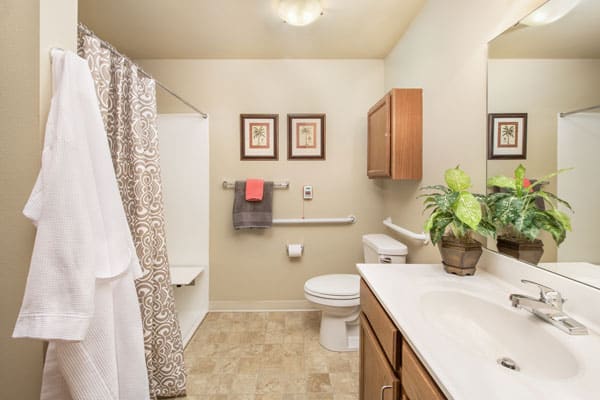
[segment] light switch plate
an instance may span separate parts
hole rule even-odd
[[[310,185],[307,185],[303,186],[303,199],[306,200],[312,200],[313,196],[313,187]]]

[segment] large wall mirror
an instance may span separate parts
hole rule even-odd
[[[526,179],[537,179],[564,167],[573,169],[546,180],[542,188],[571,203],[574,213],[570,213],[572,230],[560,246],[556,246],[552,236],[543,231],[539,237],[543,244],[543,254],[537,265],[600,289],[600,135],[600,0],[573,0],[573,6],[567,14],[553,22],[540,25],[539,15],[553,11],[544,9],[562,1],[550,0],[534,15],[527,17],[489,43],[488,70],[488,117],[489,123],[487,173],[488,178],[499,175],[513,176],[513,172],[520,163],[526,168]],[[488,239],[488,249],[497,250],[496,241]]]

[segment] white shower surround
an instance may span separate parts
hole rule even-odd
[[[600,180],[598,176],[598,149],[600,149],[600,113],[589,112],[570,115],[562,118],[558,116],[557,153],[557,163],[559,169],[570,168],[574,169],[558,176],[558,196],[568,201],[575,211],[571,216],[572,230],[558,249],[558,261],[584,261],[600,265],[600,247],[595,234],[596,224],[600,219],[600,209],[597,205],[597,200],[600,196]]]
[[[196,114],[158,114],[158,129],[160,141],[161,167],[168,253],[171,264],[171,276],[173,284],[178,283],[176,275],[194,276],[192,285],[175,287],[175,303],[184,347],[188,343],[197,328],[208,312],[209,278],[209,121]]]

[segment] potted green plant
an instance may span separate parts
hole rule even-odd
[[[487,183],[488,187],[496,188],[499,192],[489,193],[486,197],[486,202],[491,222],[497,227],[498,232],[497,247],[500,252],[537,265],[543,254],[543,242],[537,238],[542,230],[549,232],[558,246],[565,240],[567,231],[571,230],[570,219],[568,215],[557,209],[556,204],[561,204],[572,211],[571,206],[565,201],[559,198],[554,194],[543,189],[543,185],[551,178],[566,170],[555,172],[536,180],[525,178],[526,169],[522,164],[515,169],[513,177],[495,176],[488,179]]]
[[[471,187],[471,178],[458,167],[446,170],[444,175],[446,186],[440,185],[426,186],[421,189],[429,192],[418,197],[424,197],[424,211],[431,210],[431,214],[426,221],[424,230],[430,234],[431,242],[438,245],[445,271],[459,275],[473,275],[478,261],[482,252],[481,243],[473,238],[473,233],[476,232],[485,236],[494,234],[494,226],[482,217],[482,204],[485,204],[485,196],[471,193],[467,190]]]

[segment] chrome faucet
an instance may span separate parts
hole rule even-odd
[[[586,327],[563,312],[562,308],[565,301],[566,301],[558,291],[533,281],[522,279],[521,283],[532,284],[538,287],[540,291],[540,295],[537,299],[529,296],[517,294],[511,294],[509,297],[513,307],[525,309],[547,322],[572,335],[585,335],[589,333]]]

